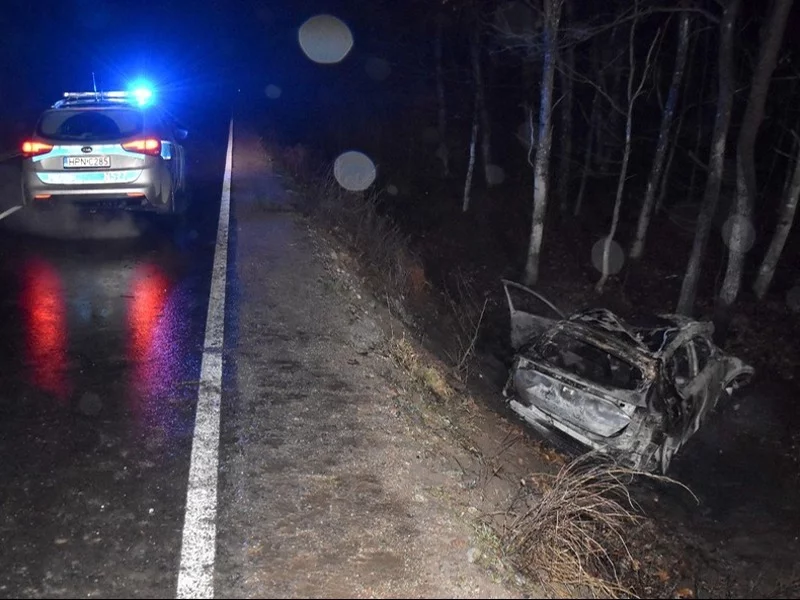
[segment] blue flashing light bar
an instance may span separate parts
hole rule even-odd
[[[145,82],[140,81],[133,84],[128,91],[111,91],[65,92],[62,99],[53,105],[54,108],[62,107],[74,103],[88,103],[95,102],[114,103],[114,102],[135,104],[142,107],[152,104],[155,96],[153,88]]]

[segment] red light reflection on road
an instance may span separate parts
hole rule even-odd
[[[55,396],[62,401],[66,400],[70,392],[66,371],[67,365],[67,326],[66,307],[62,283],[56,270],[53,266],[41,259],[32,259],[23,266],[21,301],[21,306],[25,322],[25,357],[33,384],[37,387]]]
[[[158,421],[159,404],[170,385],[169,361],[165,360],[165,356],[171,351],[167,321],[164,314],[172,282],[159,266],[152,264],[145,264],[137,267],[133,276],[130,289],[130,299],[127,312],[129,333],[128,358],[132,365],[132,386],[135,391],[132,408],[134,414],[138,420],[154,418]]]
[[[157,328],[166,300],[169,281],[162,271],[153,264],[137,267],[131,286],[131,299],[128,312],[131,339],[130,350],[130,359],[139,362],[143,362],[148,360]]]

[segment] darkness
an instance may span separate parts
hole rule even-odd
[[[0,31],[4,44],[5,59],[0,67],[0,109],[2,116],[3,145],[7,146],[10,136],[17,138],[28,133],[38,113],[66,91],[91,90],[93,72],[99,89],[125,89],[132,80],[142,78],[151,81],[170,110],[202,103],[229,104],[235,87],[245,72],[243,58],[249,51],[237,36],[250,21],[243,12],[248,9],[231,10],[231,3],[217,2],[192,3],[171,1],[142,0],[134,4],[123,2],[94,2],[82,0],[33,4],[10,0],[0,13]]]

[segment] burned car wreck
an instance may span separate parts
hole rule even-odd
[[[645,324],[628,324],[606,308],[588,309],[566,316],[541,295],[515,282],[503,280],[511,318],[511,342],[516,354],[504,392],[511,409],[533,426],[561,433],[589,448],[612,456],[622,464],[637,470],[666,472],[673,456],[698,430],[720,401],[729,398],[735,390],[750,381],[754,370],[739,359],[726,354],[712,342],[713,323],[692,320],[678,315],[662,315]]]

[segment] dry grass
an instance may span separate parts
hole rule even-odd
[[[400,366],[410,374],[414,379],[439,398],[443,400],[447,400],[453,397],[455,392],[444,374],[435,366],[423,364],[419,354],[411,343],[404,336],[391,338],[389,344],[390,353]]]
[[[272,147],[270,151],[304,196],[306,210],[335,234],[356,254],[360,262],[380,283],[386,293],[402,303],[409,295],[419,297],[429,286],[421,260],[410,251],[409,240],[381,207],[383,198],[381,192],[374,189],[364,192],[350,192],[339,184],[334,176],[332,165],[327,165],[315,172],[312,165],[320,163],[309,149],[301,145],[280,148]]]
[[[339,235],[358,256],[362,264],[378,278],[388,294],[403,299],[407,296],[420,294],[428,286],[421,262],[410,252],[408,238],[381,208],[382,197],[378,191],[362,192],[352,192],[342,189],[329,169],[309,182],[312,193],[311,212]]]
[[[628,573],[638,571],[640,563],[632,556],[627,540],[629,533],[643,518],[626,486],[635,473],[594,455],[588,455],[565,465],[555,476],[539,474],[532,478],[531,486],[523,486],[522,509],[516,508],[510,523],[506,525],[505,549],[510,559],[521,572],[544,585],[556,596],[574,595],[576,589],[582,590],[582,594],[597,597],[635,596],[633,592],[624,582]]]

